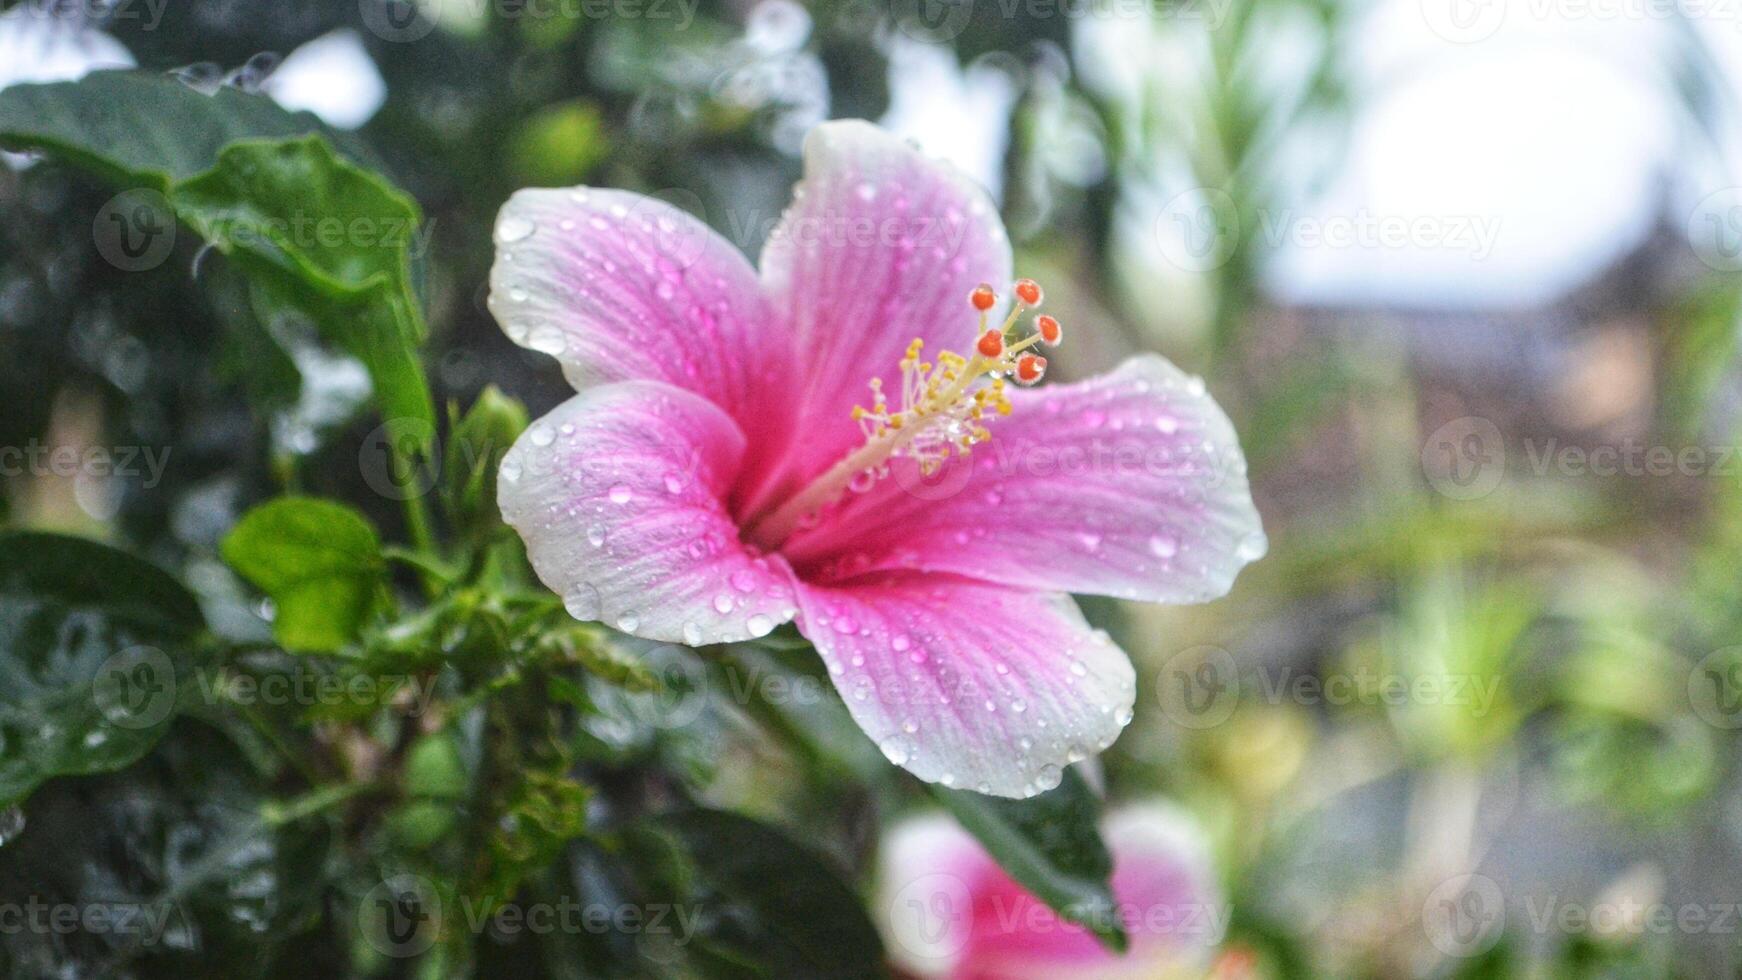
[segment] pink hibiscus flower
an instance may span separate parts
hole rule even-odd
[[[911,820],[893,827],[882,846],[879,889],[891,955],[900,966],[918,976],[968,980],[1052,980],[1058,978],[1152,980],[1205,977],[1231,911],[1219,894],[1206,842],[1195,823],[1170,806],[1146,803],[1109,814],[1101,827],[1113,857],[1114,914],[1125,928],[1131,944],[1125,955],[1110,952],[1083,927],[1063,919],[1010,878],[976,840],[951,819],[941,814]]]
[[[1011,246],[988,196],[954,170],[863,121],[822,124],[805,142],[805,178],[762,252],[760,274],[724,240],[688,214],[654,199],[612,189],[522,190],[500,212],[489,306],[512,340],[555,356],[579,394],[533,424],[503,460],[500,510],[525,541],[532,566],[574,614],[650,640],[696,645],[754,639],[791,620],[816,647],[853,717],[891,760],[926,780],[1006,796],[1028,796],[1058,784],[1061,767],[1108,746],[1131,717],[1135,676],[1125,653],[1084,621],[1068,592],[1161,602],[1199,602],[1219,596],[1266,547],[1231,424],[1197,381],[1156,355],[1138,356],[1090,382],[1019,390],[1006,383],[1037,380],[1045,365],[1034,345],[1061,332],[1050,318],[1026,341],[991,326],[1001,300],[982,284],[1011,282]],[[1040,302],[1039,288],[1019,282],[1017,313]]]

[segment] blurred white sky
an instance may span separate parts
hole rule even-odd
[[[1672,68],[1687,49],[1677,30],[1697,30],[1731,73],[1742,68],[1742,22],[1703,20],[1677,26],[1641,2],[1590,3],[1556,0],[1386,0],[1364,22],[1354,45],[1358,106],[1350,154],[1329,188],[1300,211],[1318,220],[1367,215],[1438,221],[1449,234],[1460,220],[1492,230],[1492,248],[1417,240],[1398,247],[1308,248],[1286,244],[1272,270],[1271,286],[1285,298],[1307,302],[1514,306],[1551,301],[1639,243],[1664,205],[1691,210],[1692,202],[1665,193],[1705,164],[1676,94]]]

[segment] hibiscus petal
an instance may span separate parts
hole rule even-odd
[[[658,382],[626,382],[594,388],[567,401],[529,427],[502,460],[498,497],[503,517],[524,539],[532,566],[578,619],[604,621],[639,637],[691,645],[742,640],[766,634],[796,612],[788,570],[779,559],[756,556],[745,548],[721,499],[737,472],[746,445],[742,432],[719,408],[691,393]]]
[[[1128,658],[1102,631],[1090,629],[1069,597],[1034,593],[945,576],[891,572],[832,587],[801,585],[799,628],[816,647],[854,719],[892,761],[925,780],[1007,797],[1028,797],[1058,784],[1064,766],[1108,747],[1131,717],[1135,676]]]
[[[964,829],[938,813],[910,819],[891,829],[881,849],[879,889],[894,958],[918,976],[970,979],[1043,980],[1056,976],[1127,979],[1202,975],[1225,930],[1229,910],[1217,887],[1207,842],[1195,822],[1172,805],[1150,801],[1109,814],[1101,826],[1114,860],[1112,883],[1118,913],[1132,941],[1124,956],[1108,952],[1085,928],[1065,921],[1014,882]]]
[[[1150,804],[1109,815],[1103,822],[1103,835],[1115,861],[1111,882],[1117,910],[1130,938],[1130,950],[1122,956],[1108,952],[1084,927],[1064,921],[1002,872],[983,882],[975,897],[973,928],[955,975],[964,978],[998,977],[1002,980],[1044,980],[1063,975],[1093,980],[1137,980],[1145,977],[1202,977],[1227,921],[1228,909],[1218,895],[1205,841],[1194,823],[1170,806]]]
[[[658,199],[613,189],[521,189],[501,209],[495,228],[497,251],[491,274],[489,308],[512,341],[555,356],[578,391],[596,384],[627,380],[659,380],[699,394],[728,411],[754,445],[781,438],[791,412],[784,395],[791,389],[791,337],[771,318],[752,267],[737,249],[691,215]]]
[[[1241,567],[1263,555],[1267,546],[1232,424],[1198,381],[1155,354],[1132,357],[1114,371],[1086,382],[1013,392],[1014,413],[989,423],[994,437],[968,460],[945,468],[932,478],[921,478],[911,463],[898,460],[890,476],[784,544],[782,550],[805,578],[836,580],[877,569],[904,568],[951,572],[1017,587],[1176,603],[1207,601],[1226,593]]]
[[[946,162],[935,160],[883,130],[862,121],[838,121],[816,126],[804,142],[805,176],[761,256],[762,282],[774,308],[785,313],[794,331],[807,386],[801,404],[807,427],[789,474],[801,479],[814,476],[856,445],[862,437],[850,414],[854,403],[870,404],[868,381],[881,376],[886,390],[900,394],[898,363],[912,338],[923,338],[932,352],[944,347],[961,351],[973,344],[976,316],[966,299],[973,286],[987,281],[1003,291],[1011,279],[1011,249],[1000,218],[986,192]]]
[[[1231,910],[1219,889],[1209,843],[1201,828],[1189,814],[1169,804],[1152,801],[1123,807],[1103,819],[1103,835],[1116,861],[1111,883],[1118,903],[1126,913],[1135,951],[1172,948],[1203,955],[1221,944]],[[1153,914],[1153,910],[1166,909],[1168,914]]]

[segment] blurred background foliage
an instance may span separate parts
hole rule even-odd
[[[752,255],[786,201],[804,131],[824,117],[875,118],[958,160],[999,194],[1024,273],[1042,281],[1074,331],[1054,370],[1067,379],[1151,348],[1204,375],[1240,431],[1273,548],[1224,601],[1191,609],[1088,605],[1140,664],[1137,720],[1101,762],[1111,796],[1179,798],[1211,827],[1235,916],[1230,942],[1253,951],[1259,976],[1722,976],[1738,969],[1737,934],[1533,930],[1523,916],[1481,957],[1446,956],[1422,930],[1424,900],[1448,876],[1480,871],[1510,896],[1734,904],[1742,860],[1737,698],[1742,692],[1742,461],[1731,459],[1739,390],[1732,356],[1738,313],[1735,130],[1734,24],[1656,15],[1436,39],[1427,5],[1290,1],[1080,4],[729,1],[636,6],[643,16],[537,16],[535,4],[400,3],[171,1],[149,27],[138,4],[88,11],[143,69],[271,93],[279,56],[341,30],[377,73],[382,97],[355,136],[422,208],[431,237],[415,268],[431,334],[425,362],[438,405],[470,406],[493,384],[540,415],[569,391],[549,359],[507,343],[483,307],[495,210],[519,186],[589,183],[657,193],[698,213]],[[0,443],[171,447],[162,481],[12,475],[0,499],[8,524],[91,534],[181,571],[222,633],[258,638],[258,669],[278,669],[263,608],[221,560],[219,543],[248,507],[287,489],[357,504],[389,540],[406,540],[399,504],[374,486],[367,376],[305,323],[257,323],[234,270],[184,235],[171,259],[143,273],[117,270],[93,247],[92,218],[114,191],[61,163],[0,168]],[[605,809],[672,793],[761,814],[863,873],[883,814],[907,799],[834,705],[708,705],[684,726],[662,724],[672,697],[551,679],[554,696],[598,709],[526,752],[553,775],[583,759]],[[447,757],[475,751],[474,731],[424,735],[407,766],[427,781],[358,840],[294,834],[215,858],[231,870],[187,887],[221,908],[258,970],[306,972],[341,954],[304,853],[454,847]],[[88,781],[54,780],[31,802],[30,822],[125,855],[167,877],[187,870],[152,815],[106,821],[156,784],[164,806],[203,809],[214,841],[252,810],[243,770],[277,731],[268,719],[249,734],[182,722],[142,767]],[[566,802],[541,797],[516,810],[533,830],[491,844],[536,889],[565,874],[595,890],[617,887],[610,857],[568,840]],[[1439,227],[1494,218],[1497,246],[1483,255],[1419,240],[1339,247],[1272,230],[1365,213]],[[1556,452],[1703,449],[1705,461],[1666,472],[1594,472]],[[18,857],[4,874],[142,886],[136,871],[38,866]],[[525,948],[484,942],[480,968],[532,969]],[[767,648],[740,655],[804,677],[803,651]],[[566,959],[584,976],[626,952],[606,945]],[[358,743],[339,750],[354,774],[387,764]],[[705,658],[677,665],[695,683],[721,682]],[[336,74],[338,89],[367,102],[368,78]],[[1442,116],[1438,74],[1466,112]],[[1617,144],[1655,147],[1633,171]],[[581,644],[597,670],[624,653]]]

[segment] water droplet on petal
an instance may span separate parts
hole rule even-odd
[[[626,611],[619,615],[617,622],[619,629],[625,632],[633,633],[640,626],[640,621],[637,615],[631,611]]]
[[[712,603],[717,612],[724,614],[731,613],[735,602],[731,596],[724,594],[720,594],[715,596]]]
[[[1150,538],[1149,543],[1150,551],[1159,558],[1171,558],[1177,553],[1178,543],[1170,534],[1158,534]]]
[[[772,632],[775,624],[771,617],[763,614],[755,614],[749,618],[746,625],[749,632],[753,637],[762,637]]]
[[[577,619],[583,621],[597,621],[601,612],[601,597],[596,588],[589,583],[582,583],[564,597],[565,608]]]
[[[613,504],[624,505],[630,502],[633,497],[633,492],[627,484],[618,484],[610,488],[607,496]]]
[[[497,226],[497,235],[500,242],[511,243],[523,240],[532,235],[536,228],[535,224],[530,220],[517,216],[511,216],[503,219]]]
[[[907,744],[907,740],[898,736],[892,736],[879,741],[879,748],[891,763],[898,766],[905,764],[910,757],[910,750]]]
[[[531,428],[528,433],[528,439],[534,446],[545,447],[551,445],[555,439],[555,433],[547,425],[539,424]]]
[[[1235,557],[1244,562],[1254,561],[1264,556],[1268,549],[1268,541],[1263,532],[1257,531],[1244,536],[1236,547]]]
[[[685,622],[682,627],[682,634],[685,644],[692,647],[700,646],[702,642],[702,632],[700,626],[693,622]]]
[[[1046,791],[1058,787],[1062,781],[1062,770],[1056,765],[1048,764],[1041,767],[1036,776],[1036,784],[1041,791]]]

